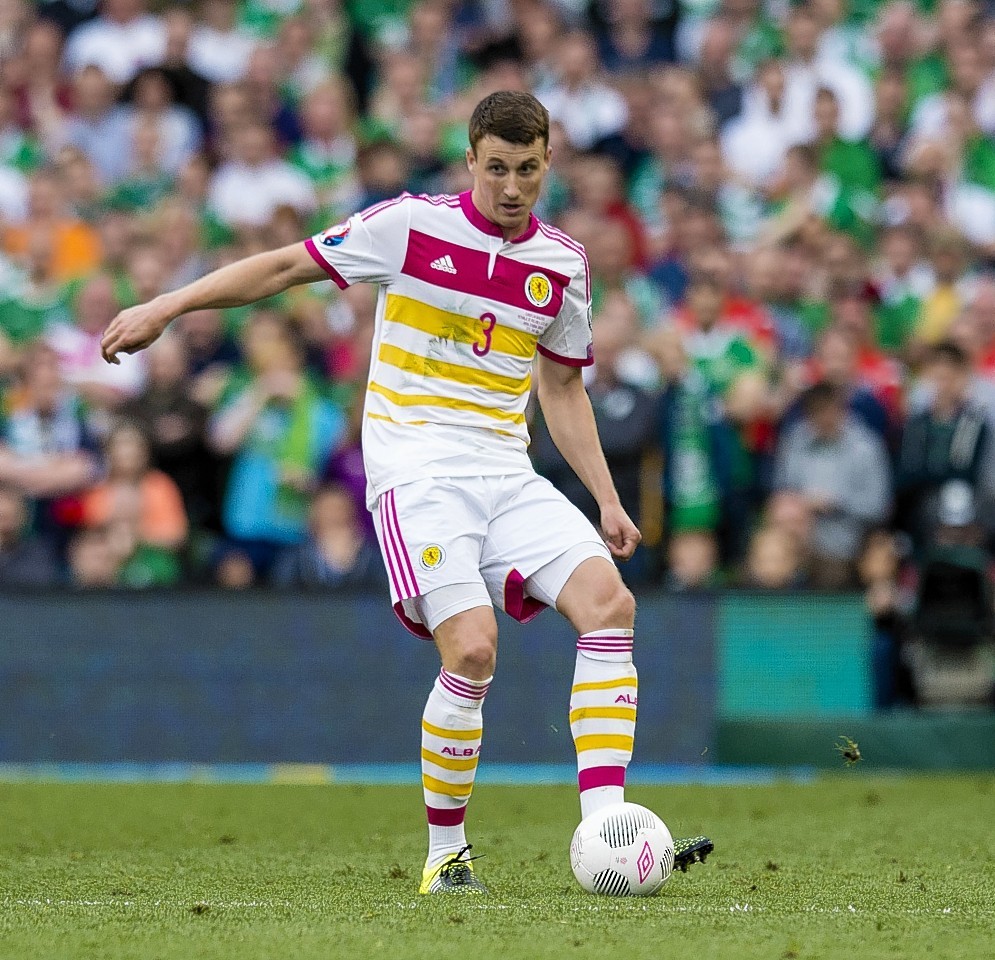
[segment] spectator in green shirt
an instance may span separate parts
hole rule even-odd
[[[0,292],[0,336],[4,345],[0,350],[0,375],[16,366],[25,346],[42,335],[58,322],[68,323],[71,319],[62,286],[53,275],[52,239],[48,233],[41,232],[30,235],[23,272],[15,275],[10,286]]]
[[[935,285],[935,275],[923,256],[922,238],[919,231],[910,225],[900,224],[886,228],[880,241],[881,258],[874,271],[874,280],[880,299],[876,312],[877,341],[886,349],[896,351],[904,348],[918,327],[923,302],[932,292]]]
[[[357,152],[357,143],[352,131],[354,109],[352,93],[345,78],[337,77],[323,82],[310,91],[303,100],[301,109],[302,139],[289,153],[288,160],[311,179],[318,197],[320,208],[318,218],[327,223],[337,222],[348,211],[358,192],[354,171]]]
[[[15,101],[7,85],[0,85],[0,164],[11,167],[27,175],[42,164],[43,157],[42,150],[34,138],[25,133],[15,122]]]
[[[820,87],[816,94],[814,112],[816,131],[816,143],[820,171],[836,178],[843,188],[855,191],[863,191],[877,197],[881,187],[882,171],[878,157],[866,139],[854,140],[843,139],[839,132],[840,104],[835,93],[827,87]]]

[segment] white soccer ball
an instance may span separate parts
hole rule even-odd
[[[656,893],[671,875],[674,864],[674,844],[669,829],[655,813],[637,804],[625,802],[606,807],[586,817],[576,829],[570,847],[571,868],[581,887],[588,892],[611,896],[647,896]]]

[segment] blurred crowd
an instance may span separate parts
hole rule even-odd
[[[475,102],[494,89],[531,89],[551,111],[554,163],[538,213],[586,244],[593,276],[595,363],[586,373],[604,445],[625,505],[646,538],[626,577],[685,590],[733,583],[765,590],[864,588],[879,623],[886,624],[938,555],[988,578],[995,513],[995,4],[978,0],[488,0],[0,0],[0,585],[148,586],[182,583],[380,586],[382,575],[364,507],[359,429],[376,291],[317,283],[252,307],[184,315],[153,349],[112,368],[99,359],[99,335],[115,314],[247,254],[296,241],[400,191],[452,193],[467,189],[466,124]],[[535,464],[596,519],[593,504],[557,453],[535,411]]]

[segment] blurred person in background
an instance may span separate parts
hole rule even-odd
[[[209,269],[209,258],[201,243],[198,218],[192,206],[172,195],[158,207],[153,222],[153,229],[157,238],[156,252],[164,271],[164,285],[166,289],[175,289],[204,275]]]
[[[890,350],[897,350],[910,344],[913,339],[918,337],[923,304],[933,291],[936,281],[934,273],[924,254],[921,234],[907,222],[885,227],[880,235],[879,243],[880,257],[873,270],[873,283],[881,299],[876,312],[878,341]]]
[[[664,582],[669,590],[688,591],[716,588],[721,585],[718,542],[714,534],[706,530],[689,530],[673,534],[670,538],[667,548],[667,574]]]
[[[54,168],[57,172],[61,183],[68,208],[73,215],[102,234],[102,221],[108,210],[108,199],[96,167],[92,160],[78,148],[66,145],[59,150],[54,161]],[[102,255],[107,258],[107,251],[102,249]]]
[[[654,255],[647,274],[667,303],[678,304],[686,300],[693,262],[702,250],[722,245],[725,241],[722,223],[708,199],[692,194],[685,189],[671,186],[662,190],[657,201],[660,209],[659,232],[654,238]]]
[[[50,149],[57,141],[72,105],[71,87],[61,68],[63,33],[48,19],[38,19],[27,26],[17,56],[7,61],[7,74],[10,78],[16,102],[18,122],[23,129],[31,131],[41,143]]]
[[[785,72],[782,64],[776,60],[768,60],[759,66],[750,85],[745,89],[741,113],[724,126],[721,135],[722,152],[728,168],[739,178],[752,187],[763,190],[782,168],[787,150],[791,147],[808,139],[808,118],[791,107],[786,86]]]
[[[191,395],[188,352],[182,336],[177,334],[160,339],[148,353],[148,377],[143,391],[121,407],[120,415],[140,427],[149,445],[151,462],[175,483],[181,493],[186,513],[195,528],[213,519],[216,512],[215,504],[219,493],[218,478],[219,466],[206,447],[205,438],[207,409]]]
[[[770,183],[771,204],[768,220],[763,226],[761,237],[766,243],[777,243],[818,226],[845,233],[863,247],[872,243],[877,207],[876,196],[863,188],[850,185],[841,180],[837,174],[821,172],[818,148],[810,144],[792,145],[785,153],[783,166],[778,177]]]
[[[638,525],[641,516],[642,474],[646,455],[653,444],[655,429],[654,397],[646,387],[646,380],[654,376],[649,359],[638,349],[639,321],[632,303],[620,291],[606,295],[594,321],[594,345],[597,358],[591,376],[586,382],[603,448],[622,506]],[[598,505],[555,446],[542,417],[536,423],[530,451],[538,471],[547,478],[595,524],[599,518]],[[647,560],[638,549],[635,557],[621,571],[628,582],[644,580],[649,573]]]
[[[704,136],[698,139],[691,151],[688,184],[698,202],[706,202],[719,218],[730,243],[735,249],[741,250],[751,248],[756,242],[764,216],[764,201],[759,193],[729,175],[725,167],[720,144],[716,137]]]
[[[868,536],[858,563],[860,585],[864,589],[867,608],[873,620],[874,634],[871,665],[874,688],[874,703],[879,710],[912,704],[914,697],[911,678],[903,657],[903,647],[907,639],[907,620],[911,599],[901,582],[901,559],[895,534],[887,530],[875,530]]]
[[[0,376],[5,376],[16,372],[16,368],[30,343],[50,330],[56,325],[70,321],[69,307],[65,297],[64,288],[53,273],[54,255],[51,236],[45,233],[37,233],[29,238],[29,245],[22,260],[22,269],[12,273],[0,292]]]
[[[689,357],[701,372],[712,389],[720,396],[724,395],[734,380],[744,372],[761,370],[764,365],[764,358],[759,349],[761,336],[750,329],[751,323],[745,324],[746,330],[738,321],[744,319],[731,308],[722,281],[712,273],[700,273],[692,278],[684,304],[672,315],[673,326],[681,333]],[[761,339],[768,340],[765,330]]]
[[[177,103],[192,111],[198,125],[198,130],[201,135],[207,132],[207,119],[210,84],[206,77],[191,64],[191,46],[194,24],[191,12],[183,7],[174,7],[166,10],[163,17],[166,34],[165,49],[158,66],[175,92]]]
[[[857,343],[847,332],[837,327],[831,327],[824,332],[817,342],[812,356],[801,371],[799,379],[789,385],[789,402],[781,422],[781,429],[785,430],[800,419],[804,412],[800,398],[805,388],[819,382],[831,383],[846,401],[849,411],[883,440],[891,450],[897,447],[900,422],[890,419],[888,410],[869,387],[861,379],[859,373]],[[793,392],[797,386],[798,394]]]
[[[698,81],[705,97],[714,114],[720,131],[740,114],[743,106],[744,92],[741,78],[735,77],[733,60],[737,38],[735,29],[729,17],[720,14],[709,19],[704,26],[697,61]]]
[[[867,143],[876,155],[883,176],[886,181],[900,180],[903,175],[903,162],[907,144],[909,88],[903,69],[886,66],[879,72],[875,82],[875,116],[867,138]]]
[[[654,13],[659,9],[653,0],[614,0],[598,4],[594,10],[603,16],[604,23],[596,35],[600,63],[610,74],[622,74],[639,70],[645,70],[674,59],[672,32],[673,25],[655,17]]]
[[[174,186],[174,178],[168,171],[164,163],[159,130],[154,122],[141,120],[130,127],[130,161],[113,191],[108,197],[108,202],[112,207],[130,212],[135,212],[154,208],[172,193]]]
[[[391,140],[379,139],[363,147],[358,151],[356,168],[359,190],[359,206],[373,205],[391,198],[404,191],[408,183],[409,172],[407,155],[401,145]]]
[[[857,381],[869,390],[885,409],[892,424],[902,420],[902,367],[895,357],[879,347],[876,340],[875,319],[872,307],[874,293],[864,281],[844,282],[833,284],[828,297],[832,325],[852,341],[856,349]]]
[[[145,586],[166,585],[177,582],[180,577],[179,554],[187,539],[188,523],[180,491],[167,475],[151,466],[151,453],[147,436],[137,424],[125,421],[113,427],[104,444],[106,477],[84,494],[81,500],[83,525],[114,530],[117,542],[127,539],[128,545],[121,549],[122,570],[120,576],[125,585]]]
[[[308,92],[302,102],[301,114],[302,140],[289,151],[288,160],[309,177],[317,194],[321,216],[327,223],[336,220],[355,202],[357,189],[354,168],[358,147],[357,141],[352,131],[354,120],[354,97],[345,80],[337,78],[322,82]]]
[[[979,274],[975,279],[964,316],[971,340],[976,346],[975,364],[978,373],[990,381],[995,379],[995,273],[990,271]]]
[[[64,57],[71,70],[97,65],[115,84],[124,84],[131,80],[141,68],[160,62],[165,48],[165,30],[160,17],[149,14],[147,0],[101,0],[99,15],[73,30],[67,42]]]
[[[77,493],[92,483],[98,471],[97,444],[88,430],[79,397],[66,383],[62,375],[58,355],[42,341],[35,341],[25,352],[19,381],[6,396],[8,411],[0,424],[0,481],[11,485],[34,500],[33,528],[42,533],[63,533],[63,520],[73,520],[76,514],[70,502],[68,518],[60,498]]]
[[[345,421],[339,408],[323,396],[318,384],[305,372],[303,348],[279,315],[262,311],[254,316],[244,334],[248,370],[228,386],[209,422],[209,439],[216,453],[233,458],[224,499],[223,516],[225,532],[236,547],[250,558],[257,576],[267,576],[280,547],[297,544],[305,537],[309,503],[327,459],[344,433]]]
[[[115,183],[123,172],[128,159],[128,142],[127,113],[117,102],[117,91],[111,79],[97,66],[91,65],[81,69],[72,79],[72,112],[63,128],[51,132],[57,138],[52,142],[53,146],[73,146],[82,151],[95,165],[105,186]]]
[[[290,78],[285,75],[278,45],[274,42],[262,42],[250,54],[244,79],[239,84],[246,97],[248,107],[255,122],[262,123],[271,129],[275,141],[282,145],[297,143],[300,138],[299,120],[296,99],[290,85]]]
[[[176,323],[177,331],[185,345],[189,367],[189,388],[191,397],[206,408],[213,408],[229,382],[233,371],[243,362],[243,353],[240,345],[226,328],[221,311],[212,309],[192,311],[179,317]]]
[[[817,153],[820,171],[835,178],[841,186],[865,195],[871,203],[877,199],[881,189],[883,173],[878,158],[866,138],[844,138],[841,133],[840,103],[836,94],[830,87],[819,87],[815,93],[813,113],[815,128],[814,143]]]
[[[812,514],[810,582],[816,587],[841,589],[854,585],[855,565],[866,529],[886,520],[890,512],[892,489],[887,453],[882,440],[848,413],[845,400],[834,385],[820,382],[808,390],[803,399],[805,418],[786,432],[778,447],[774,475],[774,491],[796,494]]]
[[[287,204],[307,217],[317,209],[317,197],[310,179],[300,170],[279,157],[271,128],[259,122],[251,122],[232,133],[232,158],[221,165],[212,176],[209,193],[209,206],[223,223],[237,230],[265,227],[278,207]]]
[[[401,140],[410,120],[419,114],[425,101],[426,65],[410,51],[395,50],[385,53],[378,73],[379,81],[372,95],[367,121],[367,139],[374,141],[381,139]]]
[[[123,402],[137,394],[144,381],[145,358],[131,356],[125,363],[113,368],[102,362],[100,351],[100,333],[123,305],[117,299],[112,279],[104,274],[96,274],[82,285],[75,308],[74,323],[56,325],[47,333],[46,340],[58,356],[63,377],[79,394],[85,402],[87,419],[92,430],[104,435],[110,426],[110,418]]]
[[[804,589],[807,585],[801,547],[794,535],[784,527],[766,523],[756,530],[751,538],[740,582],[741,586],[751,589],[770,591],[783,591]]]
[[[80,589],[105,589],[117,586],[121,565],[120,558],[108,531],[100,528],[81,530],[74,535],[68,546],[67,553],[68,575],[70,586]]]
[[[324,486],[317,490],[310,506],[307,537],[301,544],[283,549],[277,557],[271,575],[271,581],[275,586],[331,589],[348,588],[373,588],[382,586],[384,575],[378,552],[368,538],[359,517],[359,508],[348,490],[339,486]]]
[[[202,128],[191,108],[179,102],[179,89],[169,74],[159,66],[140,71],[124,92],[123,97],[126,103],[125,124],[133,138],[139,128],[148,127],[155,133],[162,168],[167,174],[175,176],[183,166],[201,147]]]
[[[29,173],[41,165],[44,158],[41,146],[36,139],[23,128],[17,116],[16,102],[12,89],[5,83],[0,82],[0,163],[23,174]]]
[[[932,383],[933,393],[928,408],[911,415],[903,433],[897,471],[899,521],[912,537],[917,548],[922,549],[932,542],[938,519],[939,496],[943,486],[954,479],[968,485],[977,502],[991,493],[984,486],[990,482],[986,474],[992,436],[985,415],[969,402],[968,390],[971,370],[968,357],[959,346],[944,340],[932,349],[923,375]]]
[[[737,469],[737,455],[740,448],[735,426],[727,417],[720,397],[700,370],[690,362],[680,335],[674,328],[662,328],[649,338],[647,346],[657,364],[664,387],[656,406],[657,443],[663,459],[662,485],[663,511],[667,528],[673,535],[688,531],[727,532],[746,521],[746,492],[741,471]],[[723,551],[727,556],[736,550],[727,543]]]
[[[638,212],[649,231],[657,233],[662,226],[659,206],[663,187],[670,185],[686,186],[691,173],[690,150],[693,137],[688,118],[680,113],[677,108],[654,93],[650,115],[646,118],[647,126],[641,133],[645,140],[645,148],[632,159],[628,188],[629,199],[634,209]]]
[[[258,35],[239,22],[239,5],[237,0],[206,0],[198,7],[198,18],[190,40],[189,54],[191,67],[212,83],[233,83],[243,78],[249,57],[259,42]]]
[[[809,142],[814,132],[814,109],[818,88],[825,87],[834,94],[839,105],[839,133],[849,141],[859,140],[867,135],[873,119],[873,94],[869,81],[861,72],[844,59],[819,56],[819,41],[822,28],[811,5],[803,4],[790,7],[784,26],[786,57],[785,74],[788,109],[797,111],[796,128],[803,133],[800,142]]]
[[[571,178],[573,182],[572,212],[586,215],[599,222],[603,226],[607,221],[622,224],[630,236],[625,248],[630,252],[630,261],[627,266],[641,270],[645,266],[647,254],[645,231],[635,211],[626,200],[622,172],[618,164],[608,156],[594,154],[577,157],[571,167]]]
[[[745,265],[745,287],[750,299],[761,313],[768,317],[774,329],[774,348],[777,359],[786,364],[804,361],[811,353],[811,339],[809,331],[801,318],[801,312],[792,300],[787,265],[788,255],[782,246],[758,247],[748,255]]]
[[[556,50],[556,81],[550,88],[538,91],[539,98],[549,112],[551,121],[561,123],[572,146],[580,150],[588,150],[601,140],[621,132],[628,118],[624,97],[598,77],[597,47],[589,33],[576,29],[562,37]]]
[[[657,322],[662,309],[662,302],[654,286],[636,266],[632,231],[621,219],[597,219],[593,214],[575,210],[565,219],[585,240],[591,273],[592,302],[596,311],[611,293],[621,293],[635,306],[641,329],[648,329]]]
[[[273,50],[278,72],[278,85],[281,93],[295,113],[303,97],[323,80],[329,72],[314,49],[315,39],[312,26],[306,17],[292,15],[283,18],[278,26]]]
[[[929,243],[929,261],[934,280],[931,288],[922,299],[915,335],[923,344],[934,345],[947,337],[950,325],[963,308],[965,295],[964,273],[968,250],[962,236],[948,227],[931,235]]]
[[[30,533],[29,513],[26,498],[20,490],[6,483],[0,483],[0,587],[41,587],[55,585],[59,576],[59,568],[55,551],[47,538]]]
[[[84,276],[100,266],[101,250],[98,235],[70,211],[61,185],[56,175],[48,170],[39,170],[30,177],[26,218],[19,224],[0,224],[3,249],[14,259],[24,259],[33,244],[48,238],[52,249],[51,271],[54,279],[63,282]]]

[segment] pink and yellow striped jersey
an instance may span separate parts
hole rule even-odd
[[[525,416],[535,352],[567,365],[584,366],[592,362],[589,270],[582,245],[533,216],[525,233],[511,243],[474,206],[469,192],[456,196],[403,196],[378,204],[305,241],[310,254],[342,289],[359,281],[379,284],[376,324],[364,415],[363,442],[370,508],[382,493],[400,484],[431,477],[502,475],[532,469],[526,451],[529,439]]]

